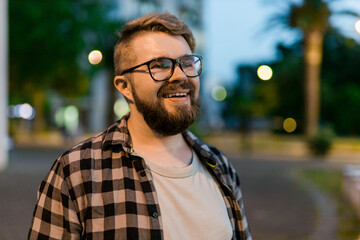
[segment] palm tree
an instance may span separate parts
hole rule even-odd
[[[321,0],[303,0],[303,5],[291,4],[289,13],[276,15],[276,20],[287,27],[299,29],[303,32],[304,66],[305,114],[305,134],[309,136],[312,135],[318,131],[320,111],[320,83],[321,67],[323,52],[323,44],[324,36],[329,27],[329,18],[332,13],[329,8],[329,1]],[[348,11],[338,12],[341,14],[347,14],[356,15],[355,13]]]

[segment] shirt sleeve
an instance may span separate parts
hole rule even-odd
[[[240,181],[239,177],[234,167],[231,162],[232,161],[229,161],[225,155],[221,153],[221,156],[226,164],[227,172],[228,183],[239,206],[241,214],[244,231],[245,239],[248,240],[252,240],[250,230],[246,216],[245,211]]]
[[[31,226],[28,236],[28,239],[80,239],[81,231],[82,228],[78,217],[76,207],[70,196],[70,190],[68,182],[65,179],[61,162],[61,158],[59,158],[52,167],[50,171],[41,184],[38,190],[37,197],[37,202],[35,208]]]

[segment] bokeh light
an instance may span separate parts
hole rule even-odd
[[[35,111],[33,107],[29,104],[27,103],[23,103],[25,104],[20,105],[19,109],[18,107],[19,112],[19,116],[24,119],[29,119],[27,120],[33,119],[35,115]]]
[[[12,118],[21,118],[26,120],[30,120],[34,119],[35,115],[35,110],[30,104],[26,103],[22,104],[21,104],[9,106],[9,117]]]
[[[129,106],[128,104],[124,98],[120,98],[116,100],[114,106],[114,112],[116,116],[120,119],[121,118],[127,113],[130,111]]]
[[[98,50],[94,50],[89,53],[88,58],[89,62],[93,65],[99,64],[101,62],[102,58],[102,53]]]
[[[360,34],[360,18],[357,22],[356,20],[355,26],[355,30]]]
[[[79,122],[79,112],[76,106],[70,105],[65,108],[64,115],[64,121],[66,129],[67,129],[71,132],[75,132],[77,130]]]
[[[297,127],[297,123],[296,123],[295,119],[291,118],[286,118],[283,122],[283,128],[286,132],[291,133],[295,131]]]
[[[69,106],[63,107],[62,107],[57,110],[55,114],[55,121],[56,125],[60,127],[64,127],[68,133],[74,134],[77,130],[79,125],[79,111],[77,107],[72,105]]]
[[[265,81],[271,79],[272,75],[273,75],[273,71],[272,70],[269,66],[265,65],[262,65],[258,68],[257,73],[257,74],[260,79]]]
[[[65,125],[64,122],[64,113],[65,107],[62,107],[58,109],[57,110],[55,113],[55,118],[54,116],[55,123],[57,126],[62,127]]]
[[[223,101],[225,100],[227,96],[227,92],[225,88],[222,86],[215,86],[212,90],[212,98],[217,101]]]

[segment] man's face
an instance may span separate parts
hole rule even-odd
[[[146,66],[139,67],[138,71],[132,72],[131,90],[136,108],[143,116],[145,121],[152,130],[163,136],[168,136],[177,134],[182,132],[190,126],[196,119],[198,115],[200,106],[199,87],[199,77],[192,78],[188,78],[176,64],[173,75],[169,80],[161,82],[154,81],[151,77]],[[132,44],[136,58],[133,65],[137,65],[150,60],[161,57],[167,57],[175,59],[186,55],[190,55],[191,51],[187,43],[183,37],[179,36],[173,36],[158,32],[148,32],[138,36],[134,39]],[[176,93],[181,93],[181,96],[176,96]]]

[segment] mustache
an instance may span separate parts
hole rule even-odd
[[[190,95],[193,95],[195,91],[193,85],[188,82],[184,82],[180,84],[178,83],[168,83],[161,87],[158,92],[158,96],[160,97],[167,93],[168,91],[172,91],[180,89],[186,89],[190,90]]]

